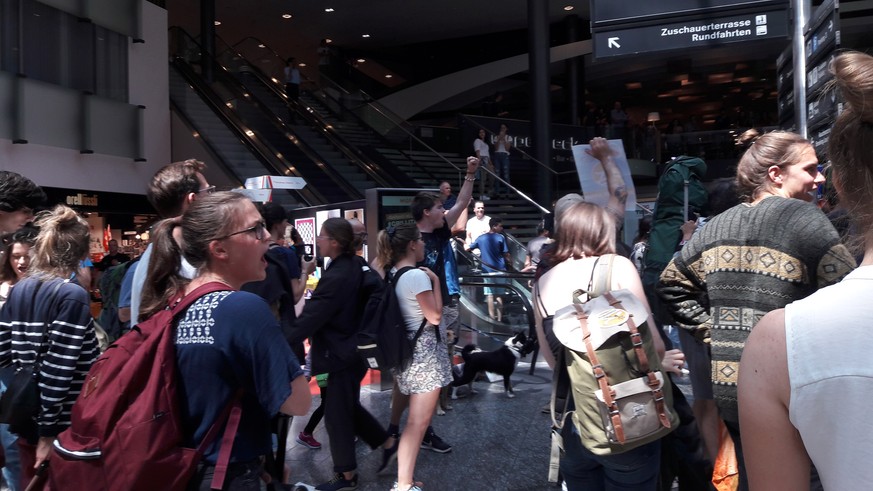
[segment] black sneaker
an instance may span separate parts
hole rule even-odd
[[[382,461],[380,466],[377,471],[377,474],[381,473],[387,469],[388,469],[391,464],[396,461],[397,456],[397,452],[399,448],[400,439],[399,435],[396,434],[391,436],[395,438],[395,442],[393,446],[387,449],[383,449],[382,454]]]
[[[447,453],[452,450],[452,446],[445,442],[433,432],[424,435],[421,445],[421,448],[428,449],[438,453]]]
[[[351,480],[345,479],[343,473],[336,473],[333,479],[316,487],[316,491],[353,491],[357,489],[357,482],[358,478],[357,473]]]

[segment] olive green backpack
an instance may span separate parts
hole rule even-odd
[[[571,417],[585,448],[597,455],[618,454],[664,437],[680,421],[673,410],[670,381],[662,371],[650,331],[646,323],[649,314],[641,301],[629,290],[609,291],[614,255],[606,255],[596,260],[587,289],[574,290],[571,303],[549,316],[544,311],[543,328],[556,358],[551,400],[552,427],[552,458],[549,480],[556,483],[559,456],[563,449],[561,432],[567,418]],[[556,415],[556,400],[565,393],[563,406]]]

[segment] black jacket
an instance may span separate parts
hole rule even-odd
[[[357,339],[363,303],[359,297],[359,293],[363,272],[362,267],[367,264],[360,256],[342,255],[331,261],[329,266],[324,272],[312,296],[306,303],[302,312],[286,335],[290,343],[300,342],[311,336],[311,374],[337,372],[362,361],[357,352]]]

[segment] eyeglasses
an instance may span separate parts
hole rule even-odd
[[[196,194],[211,194],[215,192],[216,191],[216,187],[217,186],[213,185],[208,186],[208,187],[201,189],[196,192]]]
[[[268,233],[265,222],[263,221],[259,221],[253,226],[246,229],[231,233],[221,237],[217,238],[213,240],[221,240],[229,238],[236,235],[253,232],[256,239],[260,241],[265,239],[267,237]]]
[[[317,239],[328,240],[333,240],[333,238],[327,235],[317,235],[316,237]]]

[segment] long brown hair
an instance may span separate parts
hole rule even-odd
[[[587,202],[577,202],[565,207],[557,218],[555,245],[554,251],[551,256],[554,264],[564,261],[571,258],[578,259],[587,256],[598,256],[615,252],[615,224],[611,214],[601,207],[595,204]]]
[[[837,56],[830,67],[835,77],[835,83],[846,103],[843,111],[837,118],[830,135],[828,143],[828,155],[833,165],[833,179],[840,200],[866,238],[873,236],[873,57],[859,52],[849,52]]]
[[[182,292],[190,281],[179,274],[182,256],[201,274],[208,269],[210,260],[209,246],[211,242],[231,232],[238,224],[237,214],[241,204],[249,199],[240,193],[228,192],[216,192],[194,200],[182,217],[167,219],[160,222],[154,227],[151,257],[148,264],[147,277],[143,287],[140,320],[146,319],[167,306],[168,302]],[[178,226],[182,229],[182,248],[173,237],[173,230]]]

